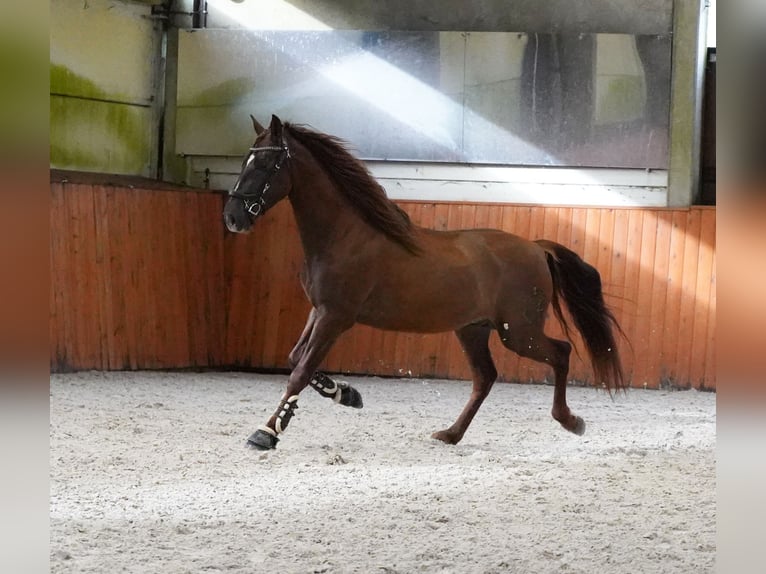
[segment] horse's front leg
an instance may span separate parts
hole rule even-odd
[[[311,386],[323,397],[330,398],[335,402],[343,406],[349,406],[355,408],[363,408],[363,401],[361,395],[354,387],[345,382],[336,382],[323,372],[316,371],[310,382]]]
[[[323,372],[318,371],[313,374],[309,384],[321,395],[326,398],[330,398],[335,402],[343,406],[349,406],[355,408],[363,408],[363,401],[359,392],[347,383],[335,381]],[[316,309],[312,308],[303,331],[298,341],[288,356],[288,363],[291,369],[295,368],[304,351],[305,347],[309,340],[316,320]]]
[[[278,441],[278,435],[285,431],[298,406],[297,402],[300,392],[310,383],[317,368],[339,336],[354,324],[343,317],[318,309],[314,309],[308,323],[314,323],[304,330],[305,342],[296,346],[298,352],[295,358],[295,365],[289,377],[287,388],[281,399],[277,408],[266,424],[258,428],[248,439],[249,445],[261,450],[274,449]]]
[[[288,363],[291,369],[293,369],[297,366],[298,362],[304,351],[305,347],[308,342],[313,331],[316,320],[317,310],[312,307],[306,323],[297,343],[288,355]]]

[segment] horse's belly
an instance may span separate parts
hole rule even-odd
[[[490,318],[486,299],[471,281],[434,282],[425,280],[419,281],[403,281],[386,289],[379,289],[373,292],[360,310],[357,322],[370,326],[386,330],[414,332],[434,333],[454,330],[467,324]]]

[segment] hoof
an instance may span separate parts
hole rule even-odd
[[[580,416],[575,416],[575,424],[573,428],[567,430],[579,436],[581,436],[584,434],[586,426],[585,422]]]
[[[455,436],[454,434],[447,430],[443,430],[435,432],[431,435],[431,438],[444,442],[444,443],[453,445],[458,443],[460,439]]]
[[[262,451],[275,449],[279,439],[275,436],[261,429],[257,429],[247,440],[247,446]]]
[[[339,404],[354,408],[363,408],[363,402],[361,394],[354,388],[348,385],[341,386],[341,394]]]

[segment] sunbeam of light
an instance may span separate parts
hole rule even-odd
[[[332,28],[286,1],[282,0],[269,0],[256,2],[257,10],[253,6],[254,2],[238,2],[231,0],[208,0],[208,9],[217,11],[241,26],[250,29],[262,29],[262,21],[269,21],[271,30],[331,30]],[[283,25],[279,25],[280,21]]]
[[[522,140],[513,134],[495,125],[442,93],[382,59],[368,52],[360,52],[345,58],[339,62],[318,69],[321,74],[349,92],[369,103],[438,144],[452,150],[463,150],[463,142],[456,140],[447,128],[458,117],[462,117],[463,124],[471,122],[479,133],[487,134],[487,139],[491,141],[504,140],[511,147],[518,149],[523,157],[531,155],[542,155],[551,162],[551,157],[542,150]],[[458,135],[462,141],[462,130],[458,130]]]

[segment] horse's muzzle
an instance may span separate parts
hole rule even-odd
[[[235,198],[230,198],[227,202],[224,208],[223,215],[224,222],[227,228],[230,232],[241,233],[245,233],[249,232],[252,225],[252,219],[245,209],[243,201]]]

